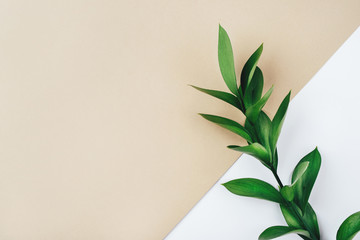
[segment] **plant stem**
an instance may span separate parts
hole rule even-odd
[[[274,176],[280,187],[281,188],[283,188],[283,185],[278,175],[276,170],[272,167],[271,170]]]
[[[291,209],[295,214],[299,221],[303,226],[309,233],[312,240],[318,240],[318,239],[314,233],[312,232],[310,228],[303,219],[302,215],[301,215],[296,207],[295,207],[293,202],[286,201],[286,203],[287,207],[291,208]],[[284,187],[281,180],[278,175],[276,170],[272,167],[271,170],[274,176],[280,187],[281,188],[283,188]]]

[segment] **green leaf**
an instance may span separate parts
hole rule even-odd
[[[355,213],[350,216],[342,223],[337,232],[336,240],[350,240],[354,238],[356,234],[360,231],[360,211]]]
[[[251,123],[255,123],[262,109],[271,95],[271,94],[273,90],[273,85],[265,94],[260,100],[253,105],[246,109],[245,116],[248,118]]]
[[[252,105],[258,101],[259,101],[262,95],[263,88],[263,84],[264,80],[263,81],[263,76],[262,72],[259,67],[256,67],[252,80],[249,85],[246,89],[244,96],[244,103],[246,108],[250,107]]]
[[[200,115],[206,119],[223,127],[231,131],[244,138],[246,141],[251,142],[252,142],[252,140],[249,134],[245,128],[243,126],[236,122],[232,120],[222,117],[213,115],[205,114],[198,114]]]
[[[275,149],[275,153],[273,155],[271,159],[272,161],[271,163],[274,169],[277,170],[278,162],[278,153],[277,149]]]
[[[298,165],[294,170],[292,176],[292,182],[295,183],[296,183],[299,178],[304,174],[309,165],[309,162],[305,161],[307,162],[302,162],[298,164]]]
[[[269,154],[265,148],[261,145],[258,143],[254,143],[247,146],[243,146],[231,145],[227,147],[233,150],[243,152],[253,156],[261,161],[265,166],[269,167]]]
[[[301,159],[295,168],[292,177],[292,181],[293,187],[295,194],[294,201],[300,208],[304,212],[306,206],[318,174],[321,164],[321,157],[319,152],[316,147],[314,150]],[[309,163],[304,172],[305,164],[303,163]],[[299,178],[299,176],[302,171],[304,171]]]
[[[263,50],[263,44],[261,44],[259,48],[253,53],[244,66],[241,73],[241,85],[240,87],[243,93],[245,94],[246,89],[250,83],[256,68],[258,62],[260,57]]]
[[[271,148],[274,152],[275,151],[278,138],[280,134],[281,130],[285,117],[290,100],[291,90],[286,97],[284,99],[280,105],[274,117],[272,122],[271,139]]]
[[[308,203],[305,209],[305,211],[303,217],[304,220],[310,228],[310,231],[314,233],[319,240],[320,238],[320,234],[317,217],[315,212],[309,203]]]
[[[281,188],[280,192],[281,194],[284,198],[285,199],[290,202],[294,199],[294,191],[291,186],[283,186],[285,187]]]
[[[255,129],[254,125],[251,125],[253,124],[249,122],[248,119],[245,119],[245,123],[244,126],[250,134],[250,135],[254,141],[252,142],[259,142]]]
[[[222,100],[243,111],[244,111],[238,98],[235,96],[229,93],[215,90],[206,89],[190,85],[191,86],[200,91],[210,95],[214,97]]]
[[[302,228],[302,224],[301,224],[296,216],[296,215],[291,208],[289,208],[286,206],[282,204],[280,205],[281,211],[284,217],[287,224],[291,227],[298,228]]]
[[[262,146],[264,146],[270,154],[270,151],[269,138],[271,127],[271,121],[269,117],[262,111],[261,111],[256,122],[255,123],[255,128],[256,134],[258,137],[258,139]]]
[[[297,229],[292,227],[282,226],[275,226],[268,228],[259,236],[259,240],[267,240],[272,239],[288,234],[292,233],[299,234],[304,235],[302,236],[310,237],[309,233],[306,231],[302,229]]]
[[[304,214],[302,214],[302,211],[295,205],[293,205],[302,216],[303,221],[304,221],[309,228],[309,232],[310,230],[320,240],[320,236],[318,223],[316,215],[310,204],[307,204]],[[297,228],[303,228],[302,224],[296,216],[297,216],[293,209],[282,204],[280,204],[281,211],[287,223],[290,227]],[[308,238],[304,237],[302,238],[306,239]]]
[[[229,37],[226,31],[219,24],[219,29],[218,50],[218,59],[221,73],[226,84],[231,92],[238,96],[238,92],[236,78],[234,63],[233,51]]]
[[[244,179],[239,179],[233,180],[223,184],[229,191],[237,195],[262,199],[271,201],[279,203],[281,203],[283,200],[280,193],[271,185],[268,183],[258,179],[248,178],[242,178]]]
[[[318,223],[316,214],[309,203],[305,206],[305,210],[303,214],[302,213],[303,220],[309,228],[308,230],[315,234],[319,240],[320,239],[320,235]],[[299,223],[293,210],[284,206],[281,206],[281,210],[285,218],[285,219],[289,226],[294,227],[301,227],[301,223]],[[293,175],[293,184],[294,186],[301,177],[302,177],[309,165],[309,162],[302,162],[298,164],[298,165],[295,169]],[[294,199],[287,198],[283,193],[287,190],[283,190],[288,186],[286,186],[280,191],[284,198],[288,200],[288,201],[292,201]],[[295,197],[294,192],[294,188],[293,186],[289,187],[291,188],[292,192],[290,196],[293,198]],[[294,205],[301,214],[302,210],[295,205]]]

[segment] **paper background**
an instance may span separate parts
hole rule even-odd
[[[231,165],[240,155],[225,148],[227,144],[238,142],[238,138],[214,126],[197,116],[197,112],[214,113],[234,118],[238,116],[231,107],[193,90],[187,84],[216,89],[225,90],[217,64],[217,34],[219,22],[228,31],[234,47],[237,74],[251,53],[264,41],[264,52],[259,64],[265,74],[266,88],[275,83],[276,88],[267,108],[271,113],[290,88],[296,94],[355,29],[360,21],[360,4],[359,0],[339,1],[267,1],[121,1],[39,0],[0,1],[0,223],[0,239],[49,239],[161,239],[170,231]]]

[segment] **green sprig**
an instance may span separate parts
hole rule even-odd
[[[204,118],[236,134],[245,139],[248,145],[243,146],[233,145],[228,146],[230,149],[246,153],[257,159],[272,172],[278,184],[279,191],[270,184],[259,179],[245,178],[233,180],[223,184],[231,193],[242,196],[258,198],[278,203],[285,220],[288,226],[275,226],[267,228],[259,235],[259,240],[273,239],[288,234],[293,233],[306,240],[320,240],[319,226],[316,214],[309,202],[310,195],[321,167],[321,157],[317,147],[300,160],[293,171],[290,185],[284,185],[277,173],[278,159],[277,143],[290,101],[291,91],[285,96],[272,120],[262,109],[267,102],[273,90],[273,86],[262,96],[264,81],[263,74],[258,65],[259,60],[263,51],[263,44],[252,54],[242,69],[239,84],[236,76],[233,52],[229,36],[225,30],[219,25],[218,57],[220,70],[225,83],[229,89],[231,93],[191,86],[196,89],[228,103],[244,113],[246,118],[244,125],[232,120],[219,116],[207,114],[199,114]],[[360,230],[360,211],[346,219],[340,227],[337,234],[337,240],[351,240]]]

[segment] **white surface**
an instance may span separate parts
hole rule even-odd
[[[322,239],[326,240],[335,239],[337,229],[343,220],[351,214],[360,210],[360,123],[360,27],[330,59],[295,98],[291,101],[278,145],[279,155],[279,174],[284,184],[289,183],[291,172],[299,160],[317,146],[322,156],[322,166],[310,198],[310,201],[318,216],[321,231]],[[252,177],[261,179],[269,182],[276,186],[276,182],[269,171],[255,159],[244,154],[237,161],[174,229],[165,240],[210,240],[214,239],[239,240],[257,239],[260,233],[268,227],[276,225],[286,225],[277,204],[267,201],[237,196],[230,193],[220,184],[236,178]],[[301,239],[295,235],[288,235],[278,239]]]

